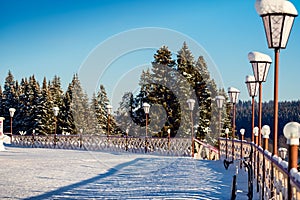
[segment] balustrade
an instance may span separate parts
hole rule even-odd
[[[292,194],[292,199],[300,199],[300,172],[295,172],[293,176],[288,173],[288,163],[280,158],[276,156],[272,156],[272,154],[253,143],[245,141],[239,141],[235,140],[234,143],[235,160],[237,160],[247,157],[251,156],[251,159],[253,162],[252,167],[256,181],[258,181],[259,192],[261,197],[264,196],[263,200],[264,199],[270,199],[283,200],[288,199],[288,184],[290,183]],[[231,161],[232,157],[231,155],[232,149],[232,140],[228,139],[226,142],[226,138],[219,138],[220,156],[221,159],[226,159],[226,144],[228,144],[227,149],[227,160]],[[252,157],[251,155],[251,148],[253,152]],[[241,149],[241,145],[242,147],[242,152]]]

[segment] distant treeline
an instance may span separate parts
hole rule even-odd
[[[285,140],[283,134],[283,129],[285,125],[289,122],[293,121],[298,122],[300,121],[300,100],[296,101],[287,101],[279,102],[278,125],[278,131],[279,141],[281,146],[285,146]],[[244,128],[246,130],[245,135],[246,138],[251,138],[251,120],[252,112],[251,101],[240,101],[237,105],[237,110],[236,121],[238,134],[241,128]],[[273,110],[273,101],[271,101],[262,103],[262,125],[269,125],[271,129],[270,140],[273,140],[273,121],[274,117]],[[256,101],[255,108],[255,126],[258,126],[258,104]]]

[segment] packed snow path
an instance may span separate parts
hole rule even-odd
[[[0,152],[1,170],[0,168],[1,180],[0,184],[1,186],[0,199],[230,199],[232,176],[236,169],[225,170],[221,162],[217,161],[194,160],[190,158],[151,156],[147,155],[115,154],[96,152],[70,150],[48,149],[15,148],[7,148],[6,152]]]

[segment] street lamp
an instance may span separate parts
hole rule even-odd
[[[259,128],[258,127],[254,127],[253,131],[255,138],[255,144],[258,145],[258,138]]]
[[[245,130],[243,127],[241,130],[240,128],[241,140],[243,141],[244,140],[244,136]]]
[[[80,131],[80,149],[82,146],[82,141],[83,137],[82,139],[83,130],[82,127],[79,131]]]
[[[255,143],[258,147],[258,139],[259,133],[259,129],[258,127],[254,127],[253,131],[255,138]],[[258,150],[256,150],[257,156],[257,158],[255,155],[256,161],[256,172],[258,176],[259,173],[259,154]],[[259,192],[259,179],[257,179],[257,192]]]
[[[284,160],[286,159],[287,151],[287,149],[283,147],[281,147],[278,149],[280,157]]]
[[[258,52],[251,52],[248,54],[248,58],[252,66],[252,67],[256,82],[258,82],[259,86],[259,102],[258,109],[259,107],[258,121],[258,125],[259,131],[261,131],[262,125],[262,82],[265,82],[270,66],[271,62],[272,64],[272,59],[268,55]],[[258,144],[261,146],[261,133],[259,132]]]
[[[235,125],[236,109],[236,104],[238,101],[238,99],[240,91],[237,89],[233,87],[229,87],[228,89],[228,93],[230,98],[230,101],[233,105],[233,113],[232,128],[232,138],[236,137],[235,136]]]
[[[10,132],[11,136],[10,141],[12,144],[12,139],[13,135],[12,126],[13,117],[16,110],[15,108],[9,108],[10,118],[10,129],[11,127]]]
[[[245,84],[246,83],[249,95],[252,99],[252,120],[251,141],[254,142],[254,136],[253,132],[255,120],[254,118],[255,114],[255,97],[257,96],[258,90],[258,84],[255,80],[255,77],[251,75],[247,75],[249,76],[246,76],[246,80]]]
[[[189,99],[187,100],[188,108],[188,109],[190,112],[191,128],[191,137],[192,145],[191,149],[192,147],[191,153],[192,151],[192,157],[194,157],[194,136],[193,121],[193,115],[192,113],[194,108],[195,102],[195,100],[193,99]]]
[[[57,127],[57,118],[59,111],[59,107],[53,107],[53,111],[55,118],[55,124],[54,139],[54,148],[56,145],[56,141]]]
[[[228,89],[228,93],[230,98],[230,101],[233,105],[233,111],[232,128],[232,161],[234,158],[234,144],[235,132],[236,124],[235,126],[236,110],[236,104],[238,101],[238,99],[240,91],[237,89],[233,87],[229,87]]]
[[[241,151],[240,156],[241,154],[241,159],[243,159],[243,142],[244,138],[245,130],[243,127],[241,130],[240,128],[241,140]],[[240,166],[242,166],[242,161],[241,164]]]
[[[289,145],[288,156],[288,172],[289,174],[292,168],[296,168],[297,169],[298,154],[298,150],[300,134],[300,124],[296,122],[290,122],[285,125],[283,130],[284,134],[284,135],[287,139],[287,144]],[[288,183],[288,199],[292,199],[292,194],[290,180],[290,176],[288,176],[289,178]]]
[[[113,107],[110,105],[106,105],[107,115],[107,139],[109,137],[110,131],[109,126],[110,128],[110,118],[111,112]]]
[[[269,48],[273,48],[275,52],[274,80],[274,117],[273,130],[274,134],[273,145],[273,154],[277,156],[277,150],[278,128],[278,90],[279,68],[279,53],[280,49],[285,49],[287,44],[292,27],[294,22],[294,17],[298,16],[298,12],[292,3],[288,1],[265,1],[257,0],[255,6],[258,13],[262,18]]]
[[[127,127],[125,131],[126,133],[126,145],[125,150],[128,151],[128,137],[129,131],[129,127]]]
[[[268,150],[268,143],[270,132],[270,126],[266,125],[265,124],[262,128],[262,130],[261,130],[264,141],[264,150]]]
[[[147,153],[147,145],[148,145],[147,141],[148,133],[148,117],[150,109],[150,104],[146,103],[143,103],[143,107],[146,117],[146,128],[145,143],[145,153]]]
[[[221,136],[221,132],[222,128],[221,119],[222,110],[225,99],[225,97],[220,95],[218,96],[215,97],[215,98],[217,105],[217,106],[219,110],[219,136]]]
[[[262,135],[264,140],[264,150],[268,150],[268,141],[270,133],[270,127],[268,125],[264,125],[261,130]],[[265,185],[266,179],[265,172],[264,168],[265,170],[265,156],[263,156],[263,163],[262,170],[263,168],[262,172],[263,174],[262,181],[262,185]],[[265,189],[263,186],[262,191],[262,195],[264,198]]]
[[[168,149],[170,152],[170,138],[171,134],[170,136],[171,132],[171,129],[168,129],[167,133],[168,131]]]
[[[227,128],[225,129],[226,141],[226,160],[228,156],[227,157],[228,151],[228,140],[229,128]]]

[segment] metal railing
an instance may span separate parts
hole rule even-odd
[[[225,160],[236,160],[243,159],[246,157],[250,157],[255,180],[257,181],[253,183],[257,185],[257,192],[259,192],[261,199],[265,199],[267,200],[271,199],[282,200],[288,199],[288,187],[291,186],[292,195],[292,199],[300,199],[300,178],[297,178],[288,173],[288,163],[280,158],[276,156],[272,156],[272,154],[253,143],[245,141],[235,140],[223,138],[219,138],[220,155],[220,159]],[[300,177],[300,173],[297,173],[299,177]],[[231,148],[234,146],[234,149]]]
[[[121,152],[140,153],[145,153],[159,155],[182,156],[191,156],[191,140],[188,138],[164,138],[126,137],[112,136],[82,135],[47,135],[49,136],[41,135],[14,135],[12,139],[12,145],[17,146],[39,148],[51,148],[68,149],[96,151]],[[196,139],[195,140],[195,152],[196,150],[195,158],[200,159],[204,159],[215,160],[219,159],[219,153],[218,149],[210,145]]]
[[[184,156],[191,156],[191,140],[186,138],[156,138],[134,137],[103,136],[91,135],[82,135],[84,136],[76,135],[55,135],[45,136],[27,135],[29,136],[14,135],[12,139],[12,145],[25,147],[44,148],[74,149],[80,149],[92,151],[124,152],[139,153],[145,153],[161,155]]]

